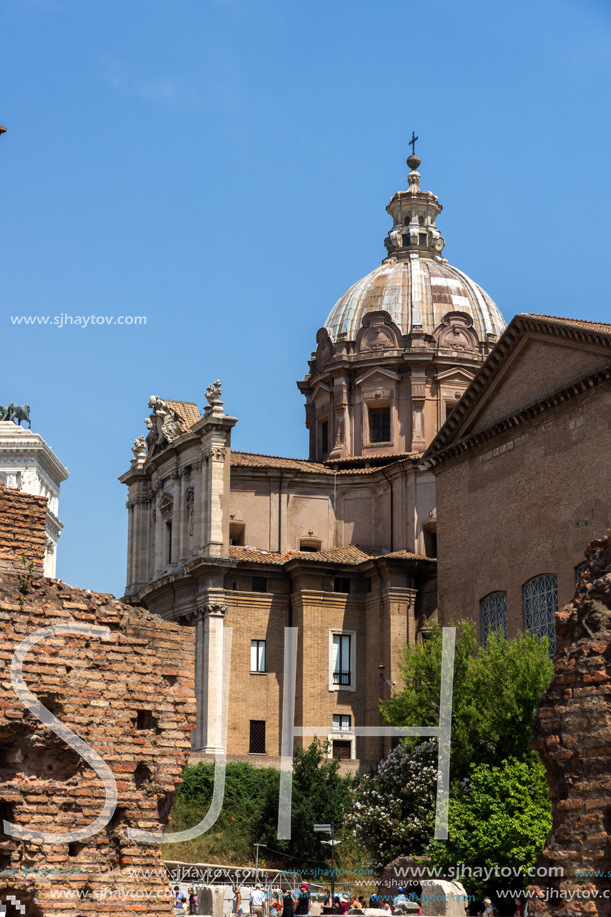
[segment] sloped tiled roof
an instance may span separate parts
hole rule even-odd
[[[196,403],[192,402],[177,401],[166,399],[161,399],[173,410],[179,415],[181,423],[180,423],[182,432],[186,433],[190,432],[192,426],[201,419]]]
[[[379,454],[370,456],[353,456],[346,459],[334,461],[329,465],[308,460],[231,451],[231,465],[235,467],[274,468],[329,475],[348,475],[352,474],[361,475],[375,473],[381,466],[337,468],[332,466],[341,463],[375,460],[383,457],[389,459],[388,464],[408,458],[420,457],[420,453],[400,453],[384,456]]]
[[[305,471],[315,473],[320,473],[333,474],[332,470],[321,464],[304,459],[298,459],[267,455],[233,451],[232,449],[231,456],[231,464],[235,466],[254,467],[267,467]]]
[[[524,317],[545,321],[551,323],[598,332],[598,333],[611,334],[611,324],[600,322],[594,322],[578,319],[572,319],[555,316],[551,316],[547,315],[530,313],[520,313]]]
[[[399,551],[388,554],[384,554],[380,549],[367,546],[350,545],[346,547],[314,552],[308,551],[265,552],[254,548],[235,546],[230,546],[229,553],[231,558],[240,562],[282,565],[293,559],[297,559],[318,562],[358,565],[369,559],[379,557],[405,559],[428,559],[419,555],[404,551]]]

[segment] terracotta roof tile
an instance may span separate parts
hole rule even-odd
[[[380,549],[367,546],[350,545],[346,547],[314,552],[308,551],[265,552],[254,548],[237,546],[230,546],[229,553],[231,558],[240,562],[283,565],[291,560],[296,559],[318,562],[358,565],[371,558],[380,557],[387,557],[403,559],[426,559],[419,555],[404,551],[399,551],[388,554],[384,554]]]
[[[191,402],[177,401],[163,398],[167,405],[179,415],[181,423],[181,428],[183,433],[189,432],[192,426],[201,419],[196,403]]]
[[[522,317],[535,319],[582,329],[607,334],[611,334],[611,323],[594,322],[578,319],[574,319],[540,314],[526,313],[520,313]]]
[[[319,474],[331,475],[370,474],[379,470],[379,466],[366,468],[362,467],[344,468],[336,468],[323,464],[304,459],[299,459],[232,451],[231,456],[231,465],[235,467],[272,468],[284,469]],[[418,453],[399,453],[387,457],[394,462],[407,457],[415,457],[421,455]],[[350,461],[353,461],[362,457],[354,457]],[[372,455],[372,459],[381,457]]]

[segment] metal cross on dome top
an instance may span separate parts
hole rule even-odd
[[[412,131],[412,137],[410,141],[409,140],[409,145],[411,145],[412,149],[412,155],[415,155],[415,144],[418,139],[420,139],[416,136],[414,131]]]

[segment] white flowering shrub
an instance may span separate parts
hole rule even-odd
[[[346,823],[357,839],[368,851],[374,868],[378,870],[400,855],[417,855],[423,853],[433,836],[437,779],[437,740],[430,740],[415,746],[407,747],[400,745],[389,754],[375,773],[362,777],[353,791],[353,806]]]

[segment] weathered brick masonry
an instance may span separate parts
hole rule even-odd
[[[45,551],[46,498],[27,494],[6,488],[0,483],[0,568],[8,570],[24,570],[22,558],[25,557],[34,564],[34,568],[38,573],[42,573]]]
[[[193,630],[163,621],[144,609],[125,606],[111,596],[74,588],[38,575],[0,572],[0,620],[2,631],[0,658],[0,818],[29,829],[60,834],[91,824],[101,812],[105,801],[104,783],[89,765],[22,705],[11,684],[10,667],[15,648],[27,636],[48,625],[86,624],[110,628],[107,639],[73,634],[50,636],[31,648],[22,667],[27,686],[49,710],[93,748],[110,767],[117,781],[118,805],[105,830],[79,843],[40,843],[0,835],[0,904],[12,893],[27,904],[27,915],[172,914],[159,845],[137,845],[127,838],[127,827],[158,831],[166,824],[180,774],[188,758],[195,719]],[[33,556],[27,546],[38,547],[37,531],[44,530],[44,501],[14,493],[0,493],[0,539],[3,545],[15,545],[15,555]],[[25,507],[30,509],[31,534],[10,534],[14,518],[21,525],[28,521]],[[143,878],[131,874],[140,868],[159,872]]]
[[[553,804],[553,834],[543,854],[543,865],[563,868],[563,878],[551,878],[541,890],[549,898],[529,905],[531,915],[611,914],[611,538],[607,537],[591,542],[587,550],[588,564],[580,579],[574,600],[557,614],[558,645],[555,660],[555,674],[541,700],[535,723],[535,736],[533,743],[546,767]],[[591,871],[601,873],[598,877],[586,875]]]

